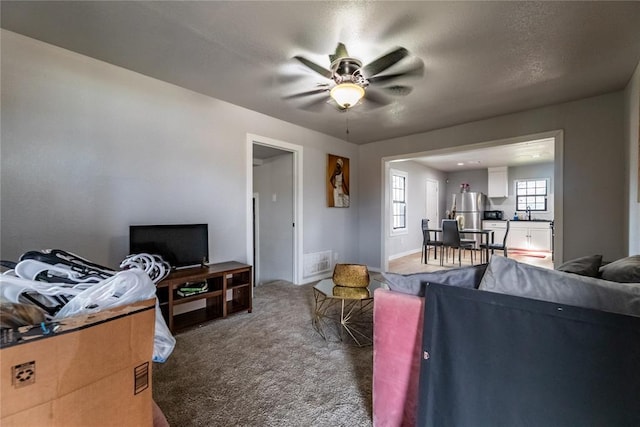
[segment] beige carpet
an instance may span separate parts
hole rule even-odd
[[[358,348],[341,342],[326,342],[316,333],[311,324],[314,303],[311,285],[296,286],[286,282],[275,282],[255,288],[253,312],[237,314],[178,334],[176,348],[166,363],[154,365],[153,386],[155,399],[172,426],[371,426],[372,347]]]

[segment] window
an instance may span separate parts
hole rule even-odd
[[[392,211],[392,222],[391,220],[392,233],[405,232],[407,231],[407,209],[406,196],[407,174],[400,171],[391,170],[391,189]]]
[[[526,211],[528,207],[532,211],[547,211],[548,179],[530,179],[526,180],[516,180],[516,211]]]

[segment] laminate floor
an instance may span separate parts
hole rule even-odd
[[[426,264],[421,260],[421,253],[419,252],[389,261],[389,272],[404,274],[408,274],[422,272],[429,272],[458,267],[457,250],[454,258],[452,255],[445,257],[445,262],[440,267],[440,253],[438,252],[438,260],[434,259],[434,251],[430,250],[429,258]],[[551,252],[530,251],[518,250],[512,250],[508,252],[508,257],[520,262],[545,268],[553,269],[553,264]],[[462,266],[467,266],[471,265],[470,251],[463,251],[463,256],[461,262]],[[480,254],[477,250],[474,254],[474,264],[478,264],[480,259]],[[504,256],[497,252],[492,256]]]

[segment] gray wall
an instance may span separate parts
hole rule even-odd
[[[258,193],[259,233],[259,275],[256,279],[257,284],[266,283],[270,281],[281,279],[293,281],[293,232],[292,225],[294,221],[293,216],[293,154],[289,153],[284,155],[266,159],[262,165],[253,167],[254,193]]]
[[[247,150],[247,132],[258,135],[304,146],[303,251],[332,250],[350,259],[357,260],[358,181],[352,176],[352,206],[346,210],[326,208],[325,192],[326,156],[331,153],[351,158],[351,170],[358,171],[357,146],[349,143],[47,44],[2,29],[1,85],[2,120],[0,229],[2,238],[0,257],[14,261],[24,251],[54,247],[66,249],[98,262],[115,267],[128,252],[128,225],[135,223],[163,223],[202,222],[210,224],[210,261],[236,260],[247,261],[247,221],[250,209],[247,175],[250,165]]]
[[[460,183],[469,183],[471,192],[480,192],[486,195],[488,191],[488,169],[478,169],[476,170],[467,170],[447,173],[446,178],[447,178],[446,195],[446,203],[443,209],[443,219],[445,216],[444,212],[447,210],[451,211],[453,200],[453,194],[456,194],[460,192]]]
[[[361,261],[372,266],[381,266],[381,240],[372,230],[382,228],[381,192],[380,187],[383,158],[497,140],[541,133],[560,129],[564,131],[564,221],[563,225],[564,241],[564,259],[572,259],[583,255],[599,253],[607,260],[612,260],[626,255],[627,228],[624,211],[627,195],[625,191],[625,165],[624,92],[615,93],[460,125],[405,137],[377,142],[360,146],[360,162],[373,167],[359,169],[359,178],[361,195],[360,214],[360,245]]]

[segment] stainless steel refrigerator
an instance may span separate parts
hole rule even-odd
[[[486,196],[480,192],[465,192],[461,193],[453,194],[456,206],[456,220],[458,216],[462,217],[461,221],[463,225],[463,228],[474,229],[482,229],[482,224],[483,214],[485,207]],[[481,234],[469,234],[462,236],[466,239],[474,239],[476,242],[476,248],[480,246],[482,238]]]

